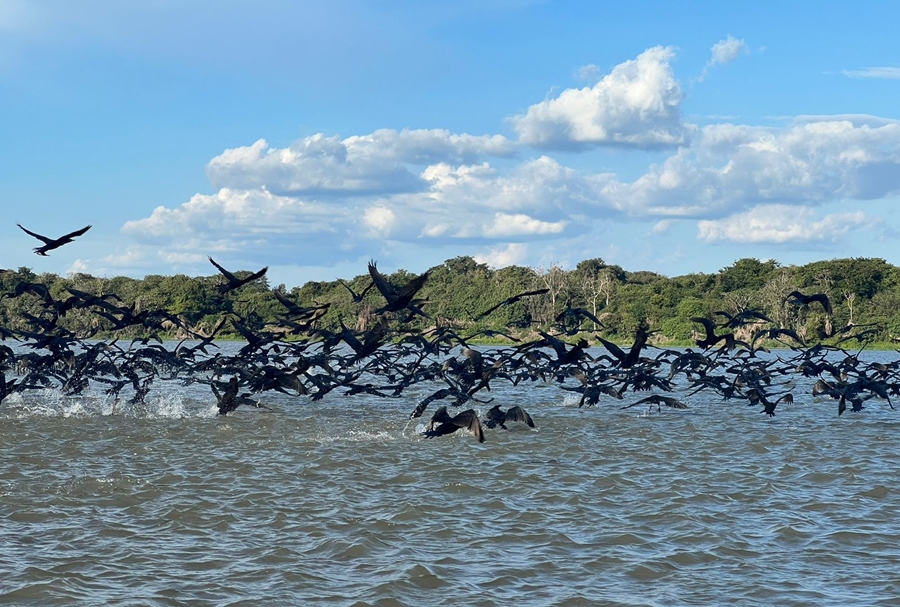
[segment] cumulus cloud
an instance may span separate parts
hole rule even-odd
[[[76,259],[70,266],[66,273],[67,276],[71,276],[75,274],[82,273],[88,273],[90,270],[90,266],[88,262],[84,260],[80,259]]]
[[[647,50],[634,59],[620,64],[592,87],[564,90],[558,97],[530,106],[524,115],[513,116],[510,120],[522,143],[541,148],[569,149],[595,145],[612,145],[648,148],[679,145],[687,140],[690,128],[682,122],[680,107],[682,92],[670,65],[675,53],[673,48],[659,46]]]
[[[426,165],[438,162],[470,163],[484,157],[512,156],[515,151],[511,142],[501,135],[474,136],[466,134],[454,134],[442,129],[396,131],[383,128],[369,135],[341,138],[317,134],[299,139],[286,148],[271,148],[263,138],[251,145],[226,150],[207,164],[207,174],[213,186],[248,189],[264,186],[274,193],[296,195],[324,195],[339,192],[342,196],[384,194],[421,190],[426,185],[409,165]]]
[[[520,243],[510,243],[504,246],[493,248],[485,253],[474,255],[475,262],[483,263],[493,268],[497,269],[513,265],[519,265],[525,260],[528,254],[528,250],[527,245]]]
[[[222,188],[214,195],[197,194],[186,203],[173,209],[161,206],[156,208],[148,218],[126,222],[121,231],[140,239],[151,239],[176,233],[187,237],[215,233],[224,238],[252,238],[256,235],[271,233],[284,233],[299,234],[321,232],[334,232],[334,223],[347,216],[347,211],[339,207],[307,202],[297,198],[275,195],[264,188],[253,190],[237,190]]]
[[[524,254],[523,240],[553,242],[586,234],[602,221],[648,222],[642,232],[668,238],[677,218],[698,220],[701,241],[782,242],[829,241],[869,221],[862,214],[834,214],[816,220],[810,207],[830,202],[881,199],[900,192],[900,121],[859,114],[793,117],[785,126],[769,127],[722,123],[699,128],[681,120],[682,93],[672,71],[673,48],[659,46],[621,64],[590,87],[566,90],[510,119],[519,139],[515,142],[500,135],[457,134],[443,129],[380,129],[368,134],[343,137],[315,133],[280,149],[263,140],[224,151],[209,162],[206,171],[216,193],[195,195],[181,206],[158,207],[147,217],[126,223],[122,230],[138,243],[109,264],[140,264],[164,250],[167,264],[189,264],[214,251],[253,250],[267,263],[304,264],[304,256],[314,256],[317,266],[352,259],[375,246],[428,246],[435,250],[467,243],[480,248],[503,242],[482,258],[500,260]],[[549,153],[522,159],[527,147],[583,150],[592,146],[671,149],[664,158],[634,178],[567,166]],[[712,66],[728,63],[747,51],[745,42],[729,37],[713,46]]]
[[[883,66],[881,67],[870,67],[857,70],[846,70],[841,73],[846,76],[853,78],[882,79],[900,79],[900,67],[889,67]]]
[[[555,240],[583,234],[599,221],[654,221],[648,229],[663,236],[676,218],[703,220],[702,241],[731,240],[736,221],[762,217],[762,211],[743,217],[751,209],[781,209],[780,205],[796,205],[799,218],[806,207],[829,202],[878,199],[900,192],[900,122],[863,116],[809,117],[780,128],[719,124],[703,127],[687,146],[683,146],[633,180],[569,167],[547,155],[514,163],[493,164],[487,160],[465,165],[446,161],[422,165],[423,160],[509,153],[506,144],[489,136],[472,139],[435,132],[382,132],[341,140],[316,135],[288,148],[272,150],[263,142],[226,151],[211,162],[223,185],[215,194],[197,194],[181,206],[156,208],[148,217],[126,223],[122,230],[142,245],[167,251],[168,263],[183,265],[210,251],[256,250],[267,263],[284,263],[313,254],[319,264],[357,258],[361,251],[391,241],[436,247],[459,246],[464,240],[481,247],[492,242]],[[269,188],[288,183],[278,166],[289,164],[297,179],[334,183],[333,190],[311,187],[283,193]],[[766,242],[800,238],[778,221],[755,231]],[[854,226],[859,217],[834,216],[815,224],[816,234],[839,233],[838,219]],[[361,189],[341,163],[362,167],[370,184]],[[318,146],[336,163],[333,176],[310,149]],[[301,176],[296,167],[308,161],[324,172],[320,177]],[[418,184],[411,191],[397,186],[396,175],[404,172]],[[440,148],[434,138],[446,143],[441,154],[423,155]],[[115,263],[138,265],[140,260],[123,258]],[[282,154],[301,156],[286,163]]]
[[[803,114],[795,116],[789,117],[790,121],[798,124],[816,122],[833,122],[838,121],[851,123],[855,127],[867,126],[872,127],[878,127],[890,124],[900,124],[900,120],[882,117],[866,114],[845,114],[823,115],[812,115]]]
[[[749,54],[749,48],[743,39],[737,39],[730,35],[726,38],[715,43],[711,48],[711,57],[707,65],[712,66],[727,64],[732,62],[742,55]]]
[[[149,255],[160,260],[190,259],[184,255],[223,251],[253,251],[253,257],[274,263],[302,262],[306,257],[342,247],[349,250],[358,237],[351,230],[353,216],[351,209],[338,204],[325,204],[293,197],[275,195],[264,188],[252,190],[237,190],[223,188],[213,195],[196,194],[186,203],[174,208],[159,206],[146,218],[126,222],[122,228],[123,233],[134,239],[138,246],[131,255]],[[121,259],[115,265],[134,265],[134,259]],[[147,252],[144,247],[154,251],[164,251],[165,255]]]
[[[393,229],[397,222],[396,214],[389,208],[385,206],[374,206],[364,210],[363,222],[368,229],[373,237],[389,237]]]
[[[663,234],[669,231],[675,221],[668,219],[656,222],[652,229],[652,233],[657,234]]]
[[[847,120],[824,120],[782,128],[773,128],[726,124],[706,126],[690,148],[682,148],[633,182],[608,181],[604,186],[606,197],[619,201],[622,210],[632,214],[711,218],[764,203],[816,204],[832,200],[866,200],[886,197],[900,191],[900,124],[892,122],[876,127],[866,125],[858,126]]]
[[[502,237],[551,234],[560,234],[566,227],[566,221],[552,222],[541,221],[524,214],[516,214],[496,213],[492,223],[484,229],[483,235],[489,237]]]
[[[698,238],[708,242],[730,241],[736,243],[798,243],[836,241],[850,231],[872,224],[873,220],[860,211],[848,213],[829,214],[819,220],[815,220],[815,214],[812,209],[787,205],[760,205],[748,211],[720,220],[706,220],[698,222]]]

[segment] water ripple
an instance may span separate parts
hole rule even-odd
[[[671,605],[675,604],[808,605],[893,605],[900,594],[900,493],[895,488],[900,418],[877,407],[839,417],[809,397],[770,420],[748,406],[694,398],[688,411],[641,412],[601,406],[579,410],[569,395],[546,389],[505,391],[499,386],[493,397],[529,408],[539,430],[490,431],[483,445],[462,434],[428,441],[418,434],[423,427],[406,419],[415,397],[387,402],[375,398],[327,399],[318,404],[278,397],[271,412],[241,411],[224,419],[190,392],[163,393],[146,407],[111,411],[110,403],[45,394],[27,402],[11,399],[0,412],[0,604],[215,605],[308,604],[331,605]]]

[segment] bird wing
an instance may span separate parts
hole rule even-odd
[[[28,234],[40,240],[46,244],[52,243],[55,240],[29,230],[20,224],[16,223],[18,227]]]
[[[687,409],[688,407],[686,404],[676,398],[660,396],[661,403],[669,407],[679,409]]]
[[[475,317],[476,321],[488,315],[497,309],[503,306],[518,302],[521,298],[543,294],[549,292],[548,288],[535,290],[521,293],[505,299],[499,302],[487,310]]]
[[[476,412],[472,409],[469,409],[458,414],[452,418],[451,423],[459,428],[465,429],[472,433],[480,442],[484,442],[484,436],[481,424]]]
[[[380,293],[390,302],[396,300],[398,296],[396,288],[385,280],[382,274],[378,270],[376,266],[376,262],[373,260],[368,263],[368,270],[374,284]]]
[[[549,292],[549,288],[544,288],[521,293],[505,300],[510,303],[513,303],[525,297],[534,296],[544,294]]]
[[[339,278],[338,277],[338,282],[346,288],[350,293],[353,299],[355,300],[360,297],[345,281]]]
[[[660,404],[662,397],[654,394],[646,397],[628,405],[619,408],[625,409],[647,403],[656,404]]]
[[[494,311],[503,306],[506,302],[506,300],[503,300],[490,308],[474,317],[474,320],[477,321],[486,316],[490,314]]]
[[[572,310],[578,315],[582,316],[593,322],[600,326],[604,326],[600,319],[593,314],[589,311],[583,308],[576,308]]]
[[[267,273],[268,265],[260,270],[252,274],[242,281],[246,284],[253,281],[263,277]]]
[[[281,304],[287,309],[288,313],[293,315],[300,314],[306,311],[291,300],[277,290],[273,290],[272,293]]]
[[[706,340],[716,339],[715,330],[716,326],[714,322],[704,317],[693,317],[689,319],[693,322],[699,323],[703,325],[705,329],[706,333]]]
[[[426,271],[405,285],[401,288],[397,290],[398,297],[412,299],[415,294],[422,288],[429,277],[429,272]]]
[[[818,293],[820,294],[815,294],[808,297],[808,301],[818,301],[823,307],[825,312],[830,315],[834,312],[833,311],[829,298],[823,293]]]
[[[624,361],[627,356],[625,352],[615,344],[606,340],[602,338],[598,338],[604,346],[619,362]]]
[[[530,428],[535,428],[535,425],[530,415],[520,406],[513,406],[506,412],[505,421],[518,421],[525,422]]]
[[[67,242],[74,238],[82,235],[86,233],[93,225],[88,225],[83,228],[69,233],[59,238],[58,240]]]
[[[217,268],[218,271],[224,275],[229,282],[238,280],[234,275],[219,264],[209,255],[208,258],[212,265]]]

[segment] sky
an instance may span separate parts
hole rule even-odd
[[[292,285],[364,274],[370,258],[385,272],[403,268],[416,274],[455,256],[470,256],[497,269],[509,265],[573,268],[580,260],[598,257],[631,271],[650,270],[669,276],[718,271],[742,258],[774,259],[785,265],[845,257],[879,257],[900,266],[900,46],[896,41],[900,2],[798,2],[599,2],[504,0],[402,1],[79,0],[0,0],[0,268],[141,278],[150,274],[214,275],[208,255],[232,271],[269,267],[269,283]],[[15,224],[54,238],[90,224],[91,231],[42,258],[31,252],[39,243]]]

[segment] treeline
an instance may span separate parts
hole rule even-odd
[[[643,320],[658,332],[653,339],[666,343],[685,344],[702,335],[702,328],[690,319],[698,316],[722,320],[717,312],[735,313],[752,308],[765,314],[777,327],[793,330],[808,343],[833,342],[853,332],[839,332],[843,327],[871,325],[866,341],[887,343],[900,334],[900,269],[879,258],[834,259],[797,266],[782,266],[778,262],[744,258],[714,274],[697,273],[672,278],[646,271],[631,272],[598,258],[582,261],[575,269],[511,267],[495,270],[468,257],[456,257],[430,269],[429,279],[417,296],[429,300],[424,309],[432,318],[400,319],[419,331],[434,325],[448,326],[474,333],[480,330],[504,331],[517,337],[528,337],[538,330],[567,330],[624,342],[630,340]],[[201,277],[149,275],[141,280],[124,277],[104,278],[78,273],[64,277],[49,273],[37,274],[25,267],[0,274],[0,327],[25,330],[45,306],[41,298],[19,286],[28,283],[43,283],[56,301],[71,297],[69,288],[99,296],[115,294],[123,305],[138,310],[164,310],[198,333],[210,332],[225,312],[235,314],[259,327],[278,327],[285,308],[272,293],[276,290],[302,307],[327,305],[327,311],[316,321],[321,328],[334,329],[341,324],[364,331],[385,299],[373,288],[358,302],[350,292],[362,293],[372,281],[367,273],[342,282],[312,282],[288,289],[284,284],[272,288],[265,276],[221,297],[217,287],[224,280],[219,273]],[[109,335],[109,321],[85,309],[72,309],[59,318],[58,325],[80,335]],[[834,310],[828,316],[820,306],[799,306],[785,299],[793,291],[827,294]],[[480,314],[505,298],[534,289],[547,289],[546,294],[524,298],[479,319]],[[601,321],[601,326],[583,317],[561,315],[568,307],[585,309]],[[403,270],[386,276],[392,284],[404,284],[415,276]],[[145,329],[138,325],[123,332],[122,337],[133,337]],[[232,326],[226,322],[220,335],[234,335]],[[166,337],[179,337],[176,326]],[[234,272],[240,278],[250,272]]]

